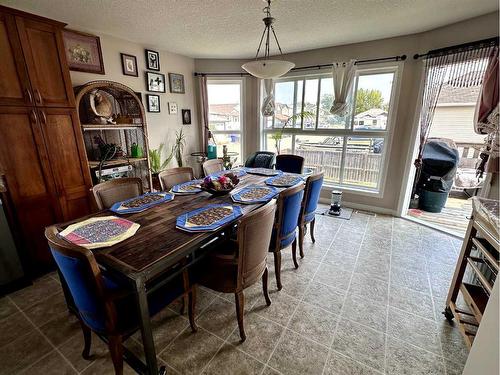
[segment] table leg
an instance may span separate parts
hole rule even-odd
[[[141,277],[136,282],[137,302],[140,321],[140,326],[147,368],[147,375],[158,375],[158,369],[155,349],[150,320],[149,310],[145,286]]]

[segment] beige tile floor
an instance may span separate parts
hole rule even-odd
[[[294,270],[289,249],[283,251],[282,291],[277,292],[271,257],[269,261],[272,306],[266,307],[260,283],[246,290],[245,323],[247,341],[240,345],[235,316],[233,296],[215,293],[203,288],[199,289],[197,305],[198,333],[191,333],[186,316],[179,315],[175,305],[155,317],[153,327],[159,362],[168,366],[168,373],[241,374],[326,374],[351,375],[386,374],[460,374],[467,357],[467,350],[457,328],[449,325],[441,315],[460,245],[458,240],[402,219],[356,213],[350,221],[324,217],[317,217],[315,245],[307,238],[304,260],[300,260],[300,269]],[[0,299],[0,374],[113,374],[112,367],[105,345],[94,336],[93,345],[94,360],[88,361],[80,357],[83,345],[78,321],[67,313],[57,276],[48,275],[36,281],[34,285]],[[125,344],[137,353],[141,353],[140,336],[135,335]],[[126,374],[135,372],[126,366]]]

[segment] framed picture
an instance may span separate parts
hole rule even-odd
[[[160,73],[150,72],[146,72],[146,80],[147,90],[153,92],[160,92],[165,93],[166,91],[165,80],[165,75]]]
[[[190,125],[191,123],[191,111],[188,109],[182,109],[182,123],[185,125]]]
[[[147,106],[148,112],[154,112],[159,113],[160,111],[160,96],[158,95],[152,94],[148,94],[146,95],[147,99]]]
[[[145,50],[146,66],[147,69],[151,70],[160,71],[159,53],[155,51],[149,50]]]
[[[169,114],[177,114],[178,112],[178,108],[177,103],[171,102],[168,103],[168,108]]]
[[[170,73],[169,74],[170,93],[178,93],[185,94],[184,77],[182,74]]]
[[[137,61],[136,57],[132,55],[121,53],[122,71],[124,75],[133,76],[138,77]]]
[[[83,33],[67,29],[63,29],[63,39],[65,48],[65,52],[68,64],[70,70],[77,71],[100,74],[105,74],[101,48],[99,36]]]

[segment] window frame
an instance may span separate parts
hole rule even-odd
[[[275,84],[279,82],[294,81],[303,81],[302,109],[304,105],[305,81],[312,78],[318,78],[318,98],[316,104],[316,120],[314,129],[304,129],[302,123],[300,128],[287,128],[283,133],[292,135],[292,153],[295,153],[296,135],[335,136],[342,137],[343,141],[342,155],[340,169],[339,183],[329,181],[324,183],[325,189],[338,189],[369,196],[383,197],[385,189],[388,169],[388,159],[391,152],[393,135],[395,127],[394,123],[398,106],[402,72],[404,64],[400,62],[384,63],[357,66],[354,83],[354,93],[357,89],[359,76],[389,73],[394,73],[385,130],[354,130],[354,109],[350,115],[348,126],[341,129],[332,129],[318,128],[321,85],[321,78],[331,78],[331,73],[327,72],[307,74],[291,74],[275,80]],[[363,187],[347,184],[342,182],[344,170],[347,141],[349,137],[376,138],[383,138],[385,147],[381,160],[379,177],[376,188]],[[260,134],[261,148],[266,149],[267,136],[277,132],[281,128],[274,128],[274,116],[272,123],[272,128],[265,128],[265,119],[261,116]],[[294,83],[294,97],[296,99],[297,83]],[[356,94],[351,105],[356,106]],[[296,104],[295,99],[294,108]]]
[[[222,77],[207,77],[207,102],[210,107],[210,101],[208,95],[208,85],[212,84],[221,85],[240,84],[240,126],[239,130],[209,130],[214,135],[216,140],[217,134],[224,134],[228,135],[235,134],[239,134],[240,138],[240,153],[238,156],[238,163],[242,163],[244,161],[245,149],[245,138],[244,134],[245,124],[245,80],[242,78],[238,78],[230,77],[232,78]],[[209,121],[209,128],[210,126],[210,119]]]

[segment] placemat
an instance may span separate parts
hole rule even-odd
[[[234,220],[242,215],[241,207],[224,204],[213,204],[188,212],[177,217],[176,226],[179,229],[190,232],[197,232],[214,231]]]
[[[125,214],[141,212],[147,209],[162,203],[170,201],[174,199],[174,195],[170,193],[166,192],[152,192],[146,194],[123,201],[115,203],[109,210],[113,212],[119,214]]]
[[[183,183],[175,185],[171,189],[173,193],[178,194],[196,194],[202,191],[200,185],[202,181],[200,180],[192,180],[194,181],[190,181]]]
[[[231,197],[234,202],[245,204],[249,204],[264,203],[270,200],[280,192],[277,189],[271,186],[252,185],[243,188],[231,194]]]
[[[267,176],[274,176],[281,175],[283,172],[279,170],[263,168],[247,168],[245,169],[248,174],[260,175]]]
[[[284,174],[266,179],[265,182],[267,185],[279,187],[290,187],[298,184],[304,181],[303,178],[297,175],[289,174],[284,173]]]

